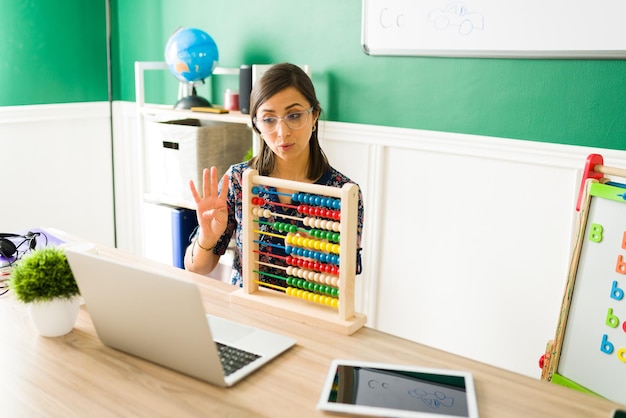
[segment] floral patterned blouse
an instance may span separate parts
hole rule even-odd
[[[233,259],[233,268],[231,278],[231,283],[238,286],[243,286],[241,257],[243,252],[243,238],[242,215],[243,203],[242,192],[243,172],[250,167],[247,162],[231,165],[226,174],[229,178],[228,203],[228,224],[224,233],[218,241],[213,251],[216,255],[223,255],[226,251],[234,233],[236,248]],[[263,252],[269,253],[273,256],[261,255],[258,261],[275,265],[287,266],[281,258],[287,255],[282,247],[284,243],[283,239],[261,234],[259,240],[268,245],[263,245]],[[315,184],[340,187],[347,183],[354,183],[347,177],[331,167]],[[359,189],[357,232],[357,273],[361,270],[360,250],[363,222],[363,214],[364,210],[362,194]],[[260,218],[265,222],[258,225],[260,231],[270,231],[275,232],[269,224],[276,222],[287,223],[294,223],[298,221],[271,215],[269,218]],[[279,203],[279,199],[273,187],[263,186],[258,197],[271,202]],[[269,267],[260,269],[268,273],[261,276],[262,281],[279,285],[284,285],[283,280],[272,279],[272,273],[276,274],[285,273],[280,270],[274,271]],[[297,211],[293,208],[278,206],[274,206],[271,211],[290,216],[298,216]],[[219,190],[221,190],[222,185],[220,180]]]

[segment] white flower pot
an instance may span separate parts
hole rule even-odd
[[[36,329],[41,336],[50,337],[56,337],[64,335],[72,331],[77,319],[80,306],[80,297],[75,297],[71,299],[55,299],[50,301],[30,303],[28,307],[31,320]]]

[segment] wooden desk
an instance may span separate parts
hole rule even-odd
[[[617,405],[608,401],[460,357],[364,327],[352,336],[343,336],[258,312],[241,306],[229,304],[229,295],[235,288],[215,280],[197,276],[207,312],[290,335],[298,340],[297,346],[232,388],[221,389],[104,346],[97,338],[88,312],[82,307],[75,329],[68,335],[57,338],[39,337],[30,323],[26,307],[9,296],[0,297],[0,415],[14,417],[207,417],[288,417],[331,416],[317,410],[316,405],[331,359],[340,358],[407,364],[429,367],[469,370],[473,373],[478,397],[478,405],[481,418],[524,417],[565,417],[606,418]]]

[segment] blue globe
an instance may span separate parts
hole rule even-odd
[[[191,83],[203,80],[211,75],[217,64],[219,57],[217,45],[211,36],[205,32],[201,30],[193,28],[180,28],[173,34],[169,38],[165,48],[165,59],[171,73],[178,79],[184,82]]]

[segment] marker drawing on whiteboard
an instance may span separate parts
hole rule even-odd
[[[428,14],[428,20],[432,21],[435,28],[439,30],[445,30],[451,27],[458,27],[458,31],[459,35],[464,36],[471,34],[473,30],[484,30],[484,16],[476,12],[470,12],[464,2],[451,2],[443,9],[433,9]]]
[[[394,27],[400,27],[404,26],[404,13],[395,11],[388,8],[384,8],[380,11],[379,18],[379,23],[383,29],[388,29]]]

